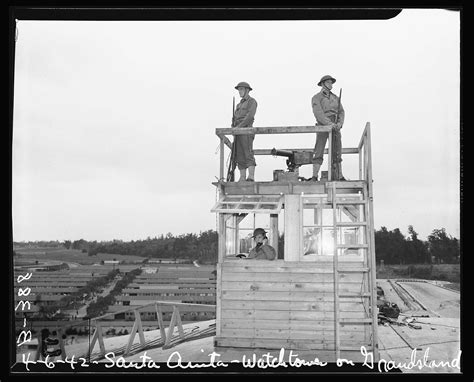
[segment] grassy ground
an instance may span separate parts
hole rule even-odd
[[[456,284],[460,284],[460,264],[440,264],[426,265],[422,264],[402,265],[384,265],[382,268],[378,263],[376,271],[376,277],[381,279],[390,278],[408,278],[421,279],[445,281]]]
[[[60,248],[45,248],[35,249],[14,249],[18,255],[17,259],[23,261],[31,261],[33,262],[37,260],[40,262],[49,260],[55,261],[70,262],[82,264],[90,264],[99,263],[103,260],[110,260],[115,259],[119,261],[139,263],[143,261],[146,258],[137,256],[100,253],[94,256],[88,256],[88,254],[79,250]]]

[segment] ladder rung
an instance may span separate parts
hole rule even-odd
[[[327,188],[332,188],[332,183],[334,184],[336,189],[353,189],[357,188],[362,189],[365,185],[365,181],[346,181],[340,182],[336,181],[334,182],[327,182],[330,183],[330,187]]]
[[[353,325],[362,324],[372,324],[372,319],[370,318],[362,318],[358,319],[350,318],[346,318],[344,319],[340,319],[339,323],[342,324],[355,324]]]
[[[280,203],[278,202],[270,201],[266,202],[258,201],[223,201],[222,204],[229,204],[233,205],[246,204],[268,204],[277,205]]]
[[[349,346],[345,347],[340,347],[339,349],[342,351],[355,351],[360,352],[360,347],[352,347]],[[368,345],[364,345],[367,351],[370,351],[372,349],[372,345],[370,344],[366,344]]]
[[[364,267],[361,267],[357,268],[341,268],[337,269],[338,272],[349,273],[360,273],[368,272],[369,270],[369,268]]]
[[[355,248],[353,249],[362,248],[368,248],[368,244],[337,244],[337,248]]]
[[[354,298],[367,297],[371,297],[371,294],[366,292],[358,294],[339,294],[338,296],[341,298]]]
[[[336,199],[336,204],[345,205],[361,204],[365,204],[367,203],[366,200],[362,200],[348,201],[337,201]]]
[[[366,226],[367,224],[368,223],[364,221],[362,222],[338,222],[337,221],[336,226],[345,227],[362,226]]]

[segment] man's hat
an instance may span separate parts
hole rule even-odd
[[[250,85],[246,82],[239,82],[235,87],[235,89],[238,89],[238,87],[245,87],[249,89],[249,90],[253,90]]]
[[[267,232],[264,229],[260,228],[256,228],[253,233],[252,239],[253,238],[255,237],[259,234],[263,234],[264,236]]]
[[[336,79],[329,75],[324,75],[318,83],[318,84],[316,85],[321,86],[323,85],[321,84],[327,80],[332,80],[332,83],[335,83],[336,81]]]

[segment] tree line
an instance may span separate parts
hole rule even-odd
[[[375,244],[376,260],[378,263],[382,261],[386,264],[404,264],[459,263],[460,257],[460,244],[458,239],[448,234],[444,228],[438,229],[434,229],[425,242],[419,239],[418,234],[414,229],[412,225],[408,226],[408,235],[404,236],[398,228],[390,231],[385,227],[375,231]]]
[[[216,231],[212,230],[208,230],[196,234],[192,233],[175,236],[170,233],[157,237],[140,240],[126,242],[121,240],[105,241],[98,242],[93,240],[89,242],[83,239],[72,241],[66,241],[62,244],[68,249],[72,249],[81,250],[88,253],[89,256],[93,256],[99,253],[103,253],[138,256],[149,258],[184,259],[197,260],[201,262],[215,262],[217,259],[218,235]]]
[[[131,271],[126,274],[119,280],[117,282],[112,290],[105,296],[99,296],[96,301],[90,304],[87,309],[87,317],[96,317],[106,313],[108,309],[108,307],[114,304],[116,299],[115,298],[116,296],[121,294],[122,290],[132,283],[136,276],[142,273],[141,269],[138,268]]]
[[[128,255],[144,257],[148,259],[155,258],[188,259],[192,261],[197,260],[203,263],[208,262],[212,263],[217,261],[218,242],[218,233],[212,229],[197,234],[191,233],[174,236],[170,233],[156,237],[143,240],[129,241],[116,240],[110,241],[87,241],[83,239],[72,241],[67,240],[61,243],[67,249],[81,250],[91,256],[101,253]],[[442,263],[458,263],[460,254],[460,244],[458,239],[448,234],[444,228],[434,229],[426,240],[420,240],[414,228],[410,225],[406,236],[397,228],[390,230],[382,226],[380,230],[375,230],[375,242],[376,260],[379,264],[382,260],[386,264],[419,264]],[[279,258],[281,258],[284,246],[284,235],[280,235],[279,240]]]

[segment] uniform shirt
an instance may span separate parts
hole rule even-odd
[[[312,97],[312,105],[313,113],[315,117],[318,124],[322,125],[326,125],[334,123],[338,108],[339,102],[339,97],[334,94],[326,89],[322,89],[320,92]],[[339,122],[343,125],[345,115],[344,110],[341,103],[339,117]]]
[[[249,252],[249,256],[247,257],[248,259],[267,260],[272,260],[276,258],[276,253],[275,249],[271,246],[266,244],[262,244],[261,246],[252,248]]]
[[[235,127],[252,127],[254,121],[254,117],[256,113],[257,105],[256,100],[251,97],[247,94],[246,96],[242,98],[239,104],[237,104],[236,109],[234,114],[235,120]]]

